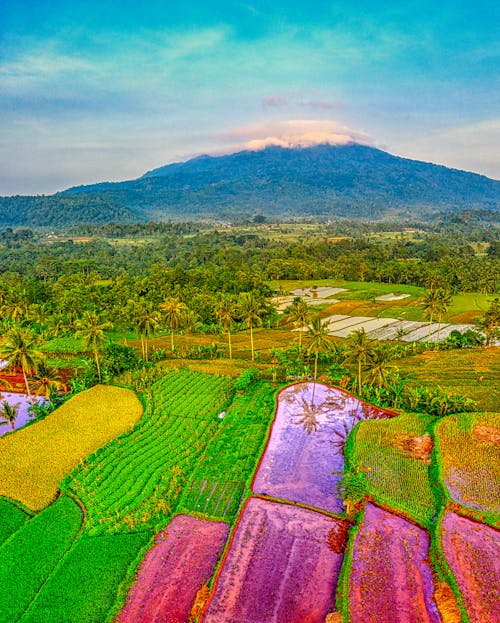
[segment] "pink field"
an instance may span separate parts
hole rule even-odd
[[[235,533],[234,538],[216,585],[215,593],[203,619],[204,623],[323,623],[328,612],[334,610],[334,598],[338,576],[343,556],[342,551],[348,523],[339,520],[335,520],[314,511],[259,499],[251,498],[246,506]]]
[[[277,411],[270,438],[252,488],[254,492],[305,504],[336,513],[344,512],[342,501],[335,491],[343,470],[343,445],[352,427],[361,419],[390,417],[382,410],[362,402],[341,390],[314,383],[300,383],[285,389],[279,394]]]
[[[500,621],[500,532],[488,526],[477,523],[453,513],[446,513],[442,523],[442,544],[445,556],[459,587],[471,623],[477,623],[496,622]]]
[[[216,523],[200,520],[190,516],[180,515],[174,518],[167,528],[157,536],[154,547],[148,552],[141,565],[135,582],[127,598],[127,602],[118,618],[119,623],[187,623],[197,592],[211,576],[225,544],[229,531],[229,526],[223,523]]]
[[[349,584],[349,619],[351,623],[441,623],[433,597],[433,586],[429,559],[429,536],[424,530],[402,519],[371,504],[367,504],[364,521],[354,543],[353,558]]]

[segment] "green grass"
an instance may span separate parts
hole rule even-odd
[[[231,522],[238,511],[242,497],[252,478],[262,451],[266,434],[272,420],[276,406],[274,389],[261,381],[253,384],[244,395],[236,397],[227,412],[226,416],[220,423],[216,434],[208,443],[192,476],[184,491],[184,495],[179,506],[179,512],[196,512],[210,518]]]
[[[29,519],[29,515],[8,499],[0,497],[0,545],[10,537],[15,532]]]
[[[152,537],[151,533],[135,533],[135,534],[80,538],[51,576],[46,584],[22,619],[21,623],[94,623],[103,623],[109,619],[108,615],[114,607],[118,593],[123,599],[126,586],[130,581],[132,574]]]
[[[0,546],[0,623],[13,623],[17,622],[36,596],[42,586],[61,558],[71,546],[75,537],[79,530],[82,520],[80,509],[70,498],[62,497],[45,510],[27,522]]]
[[[41,348],[42,351],[46,353],[51,353],[78,354],[84,353],[88,352],[85,348],[81,339],[73,337],[59,337],[51,340],[44,344]]]
[[[232,382],[228,378],[186,370],[169,373],[154,385],[152,401],[145,415],[131,432],[123,435],[88,458],[79,469],[63,481],[61,489],[68,490],[81,500],[86,510],[85,532],[92,535],[154,530],[164,525],[173,512],[185,482],[190,476],[208,441],[217,430],[217,415],[227,407],[233,395]]]
[[[361,421],[352,432],[353,438],[346,447],[346,462],[350,471],[363,473],[368,493],[378,502],[389,506],[404,513],[421,525],[428,525],[437,510],[430,483],[428,470],[429,466],[424,460],[414,458],[410,452],[400,449],[405,440],[423,435],[427,427],[434,421],[434,417],[411,414],[406,414],[390,419]]]

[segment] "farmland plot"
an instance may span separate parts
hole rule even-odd
[[[0,394],[0,400],[8,402],[12,406],[18,405],[18,414],[14,423],[14,428],[11,427],[10,423],[3,421],[0,414],[0,436],[2,436],[6,433],[19,429],[26,425],[28,422],[33,420],[33,418],[29,412],[30,402],[27,394],[11,392],[6,392],[2,391]],[[42,404],[46,402],[45,397],[32,397],[35,402]]]
[[[343,555],[347,523],[309,510],[254,498],[250,498],[236,531],[226,559],[223,564],[213,596],[203,619],[204,623],[285,623],[323,623],[326,614],[334,608],[334,595]]]
[[[429,537],[425,531],[399,517],[367,503],[363,522],[354,542],[349,580],[349,619],[351,623],[441,623],[433,597],[433,586],[430,566],[428,562],[429,550]]]
[[[201,520],[185,515],[177,515],[167,528],[157,535],[154,546],[147,554],[141,565],[135,583],[130,592],[125,606],[118,618],[118,623],[161,623],[165,621],[175,621],[179,623],[187,623],[197,593],[210,578],[225,544],[229,531],[229,526],[222,522],[217,523]]]
[[[344,465],[343,446],[350,430],[360,419],[389,417],[387,413],[382,410],[364,403],[341,390],[313,383],[301,383],[287,388],[279,394],[277,411],[269,441],[252,488],[254,492],[305,504],[336,513],[343,512],[343,504],[336,491]]]
[[[500,600],[499,596],[500,578],[500,532],[490,527],[470,520],[453,513],[447,513],[442,520],[441,529],[442,546],[448,563],[454,575],[465,605],[471,623],[480,623],[500,621]]]
[[[442,419],[435,427],[445,483],[451,497],[461,505],[498,517],[500,513],[500,415],[492,413],[471,415],[467,414]]]

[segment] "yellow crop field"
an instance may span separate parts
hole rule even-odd
[[[33,510],[39,510],[48,505],[56,496],[60,480],[90,454],[123,432],[131,428],[140,419],[143,409],[137,397],[132,391],[115,387],[99,385],[76,395],[45,419],[0,440],[0,494],[18,500]]]
[[[435,429],[446,486],[452,498],[460,504],[499,517],[500,510],[500,413],[485,413],[483,414],[465,414],[444,418],[436,425]]]

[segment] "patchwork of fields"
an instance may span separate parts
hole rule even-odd
[[[301,623],[378,622],[480,623],[500,619],[496,589],[500,581],[500,511],[498,507],[500,423],[498,414],[460,414],[440,419],[417,414],[395,415],[363,403],[342,390],[313,383],[299,383],[279,392],[263,381],[255,381],[237,394],[233,378],[182,369],[166,373],[139,402],[132,391],[100,386],[77,396],[42,422],[0,440],[0,581],[0,623],[159,623],[170,620],[179,623]],[[71,446],[73,455],[61,451]]]

